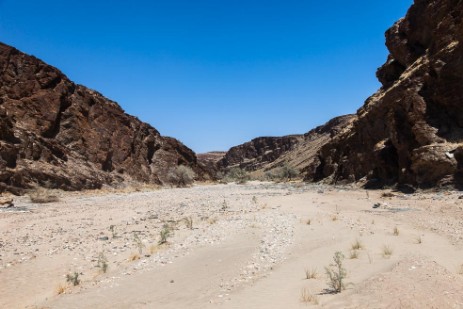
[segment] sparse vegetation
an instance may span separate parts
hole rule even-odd
[[[386,245],[383,248],[382,254],[384,258],[389,258],[393,253],[393,252],[392,248]]]
[[[208,218],[207,222],[211,225],[215,224],[216,222],[217,224],[218,219],[215,217],[211,217],[209,218]]]
[[[337,215],[333,215],[331,218],[331,219],[333,222],[338,220],[338,219]]]
[[[315,268],[311,268],[313,269],[305,269],[305,278],[308,279],[316,279],[318,275],[317,269]]]
[[[190,217],[185,217],[184,219],[186,227],[191,230],[193,229],[193,219],[190,215]]]
[[[252,202],[255,204],[257,204],[258,201],[256,196],[253,196],[252,198]]]
[[[157,245],[151,245],[148,249],[148,250],[151,255],[155,253],[159,250],[159,246]]]
[[[140,259],[140,255],[137,253],[133,253],[129,256],[128,260],[131,261],[139,260]]]
[[[306,222],[307,225],[311,225],[311,219],[308,219]]]
[[[116,226],[114,225],[110,225],[109,229],[112,234],[112,237],[113,239],[117,237],[116,228]]]
[[[226,211],[229,207],[225,199],[222,204],[221,211]]]
[[[300,297],[301,302],[308,304],[312,303],[313,304],[317,305],[319,302],[318,303],[318,298],[314,295],[310,293],[309,289],[305,288],[304,287],[301,291],[301,299]]]
[[[72,273],[74,274],[67,274],[66,277],[66,281],[73,284],[73,286],[76,286],[80,284],[79,273],[77,272]]]
[[[194,172],[190,167],[184,165],[180,165],[178,166],[170,169],[168,174],[168,178],[169,182],[177,186],[178,187],[187,187],[193,184],[195,176],[196,176]]]
[[[134,238],[134,241],[138,249],[139,254],[141,255],[145,246],[139,237],[137,233],[134,232],[133,234]]]
[[[399,236],[400,233],[398,227],[394,227],[393,234],[395,236]]]
[[[61,283],[62,284],[60,284],[56,287],[56,291],[57,295],[60,295],[65,293],[67,289],[67,286],[66,285]]]
[[[267,171],[265,175],[268,180],[280,182],[283,181],[290,181],[295,178],[299,176],[300,172],[298,169],[293,167],[286,163],[282,166],[274,169],[270,171]]]
[[[356,241],[352,244],[351,249],[354,250],[358,250],[363,249],[363,245],[357,238]]]
[[[340,293],[345,287],[344,279],[347,277],[347,272],[343,266],[342,262],[345,257],[341,252],[337,251],[334,255],[333,259],[334,263],[329,266],[324,268],[329,279],[328,283],[330,290],[330,292],[335,293]]]
[[[421,236],[418,236],[415,241],[416,241],[416,244],[422,244],[422,240]]]
[[[358,251],[359,250],[351,250],[349,256],[350,259],[358,259],[359,254]]]
[[[231,168],[226,175],[225,180],[227,180],[227,182],[233,182],[233,181],[239,184],[245,184],[250,178],[249,173],[247,172],[243,169],[235,167],[236,168]]]
[[[167,243],[167,239],[172,235],[172,231],[171,227],[167,224],[164,224],[162,229],[160,232],[160,239],[158,243],[160,245]]]
[[[103,252],[101,252],[98,257],[98,259],[96,267],[99,268],[102,273],[106,273],[108,268],[108,261],[106,257]]]
[[[38,188],[34,190],[29,192],[29,197],[31,202],[36,203],[48,203],[57,202],[59,201],[59,197],[49,190],[44,188]]]

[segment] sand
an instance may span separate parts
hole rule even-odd
[[[139,192],[95,191],[75,193],[61,193],[59,201],[46,204],[34,204],[26,197],[15,197],[15,207],[0,208],[0,308],[298,308],[313,307],[336,308],[463,308],[463,199],[458,191],[424,192],[407,195],[387,190],[369,191],[348,187],[335,187],[296,183],[279,184],[253,182],[243,185],[200,185],[184,189],[143,190]],[[324,268],[332,265],[334,253],[339,251],[346,257],[341,261],[347,273],[344,291],[333,294]],[[79,285],[74,286],[65,276],[78,274]],[[165,243],[160,244],[162,230],[170,230]],[[362,247],[357,251],[351,249],[356,242]],[[306,279],[306,271],[316,278]]]

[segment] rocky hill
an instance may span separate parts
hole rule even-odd
[[[405,17],[400,20],[386,32],[386,44],[390,52],[387,62],[377,71],[377,76],[383,87],[365,102],[364,106],[358,110],[356,120],[351,130],[339,135],[322,147],[313,168],[309,170],[306,179],[311,180],[324,180],[330,182],[366,180],[366,186],[379,186],[398,183],[422,187],[450,184],[461,185],[463,172],[463,25],[463,0],[416,0]]]
[[[175,139],[161,136],[156,129],[132,116],[126,114],[119,105],[98,93],[83,86],[74,83],[58,70],[34,57],[25,54],[12,47],[0,43],[0,192],[5,191],[20,193],[25,189],[38,185],[44,187],[74,190],[100,187],[104,184],[108,184],[131,180],[160,184],[169,183],[169,169],[178,165],[187,165],[195,171],[199,180],[208,176],[203,167],[198,164],[195,153]]]
[[[355,117],[354,115],[347,115],[335,118],[303,135],[295,135],[279,137],[260,137],[246,143],[231,148],[217,163],[219,170],[224,170],[235,167],[239,167],[248,171],[269,171],[287,164],[303,172],[307,171],[313,163],[316,155],[322,146],[350,126]]]

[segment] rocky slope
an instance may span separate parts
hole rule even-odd
[[[351,130],[336,137],[322,148],[318,155],[317,161],[307,175],[305,179],[322,180],[333,182],[367,180],[366,186],[379,186],[396,183],[424,187],[448,184],[461,184],[463,163],[463,76],[463,0],[436,0],[430,1],[416,0],[405,17],[400,20],[386,32],[386,44],[390,52],[387,62],[378,70],[377,75],[383,87],[367,100],[357,113],[358,119]]]
[[[168,183],[168,169],[178,165],[188,165],[197,173],[199,180],[207,176],[203,168],[198,164],[194,152],[173,138],[162,137],[156,129],[125,113],[118,104],[87,88],[73,83],[63,73],[32,56],[27,55],[12,47],[0,43],[0,192],[7,191],[18,193],[37,185],[47,187],[74,190],[89,188],[97,188],[109,183],[131,180],[161,184]]]
[[[260,137],[246,143],[231,148],[217,164],[220,170],[224,170],[234,167],[239,167],[249,171],[268,171],[282,166],[286,164],[296,168],[301,171],[306,171],[311,165],[315,159],[315,156],[322,146],[350,126],[355,117],[354,115],[348,115],[335,118],[303,135],[295,135],[279,137]]]

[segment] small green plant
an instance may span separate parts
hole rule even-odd
[[[301,299],[300,297],[301,302],[308,304],[312,303],[313,304],[317,305],[319,304],[318,299],[315,295],[311,294],[310,292],[307,288],[303,288],[301,291]]]
[[[160,245],[167,243],[168,236],[169,237],[170,237],[172,233],[172,229],[171,228],[168,224],[164,224],[162,229],[160,232],[160,239],[158,243]]]
[[[101,252],[98,257],[98,259],[96,267],[100,269],[102,273],[106,273],[108,268],[108,261],[106,257],[103,252]]]
[[[117,237],[116,228],[116,226],[114,225],[110,225],[109,229],[112,234],[112,237],[113,239]]]
[[[222,204],[221,211],[226,211],[229,207],[225,199]]]
[[[345,287],[344,279],[347,277],[347,273],[342,263],[343,259],[345,258],[342,252],[336,251],[333,258],[334,263],[329,266],[324,268],[329,279],[328,283],[331,293],[340,293]]]
[[[192,217],[185,217],[184,219],[186,227],[191,230],[193,229],[193,221]]]
[[[141,255],[145,246],[139,237],[137,233],[134,232],[133,234],[134,238],[134,241],[138,249],[139,254]]]
[[[399,236],[399,232],[400,234],[398,227],[394,227],[393,234],[395,236]]]
[[[313,269],[308,270],[310,269],[305,269],[305,278],[308,279],[316,279],[318,275],[317,269],[315,268],[311,268]]]
[[[393,253],[393,252],[392,248],[386,245],[383,247],[383,251],[382,254],[384,258],[389,258]]]
[[[354,250],[358,250],[363,249],[363,245],[358,239],[352,244],[351,249]]]
[[[77,272],[72,273],[74,274],[67,274],[66,277],[66,281],[71,283],[75,286],[79,285],[80,284],[79,273]]]

